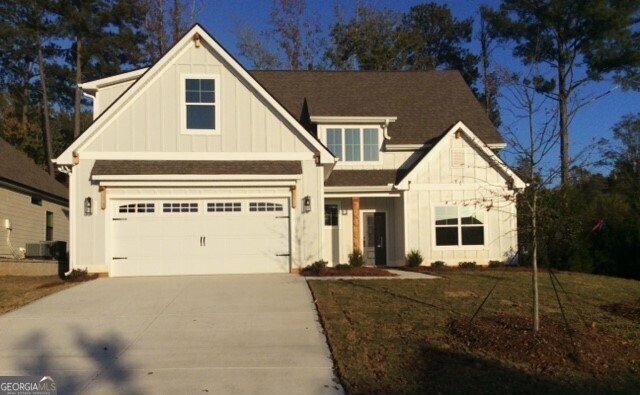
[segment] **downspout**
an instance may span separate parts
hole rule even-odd
[[[384,139],[389,140],[392,138],[388,135],[388,133],[389,119],[387,118],[386,117],[384,125],[382,125]]]

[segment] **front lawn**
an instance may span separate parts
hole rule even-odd
[[[534,337],[530,331],[530,272],[495,271],[450,271],[438,273],[443,278],[435,280],[353,280],[334,282],[309,282],[335,359],[338,374],[349,394],[398,393],[534,393],[538,394],[559,393],[637,393],[640,383],[640,282],[635,281],[574,273],[560,273],[558,289],[569,326],[567,331],[548,273],[540,274],[541,331]],[[495,290],[475,319],[469,320],[497,281]]]
[[[61,280],[58,276],[39,276],[35,277],[23,276],[0,276],[0,315],[48,295],[73,286],[75,282],[65,281]]]

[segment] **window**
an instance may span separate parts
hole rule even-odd
[[[378,129],[372,128],[367,128],[363,130],[364,140],[363,138],[364,144],[363,150],[364,152],[364,161],[378,161],[379,157]]]
[[[325,205],[325,226],[338,226],[338,206],[336,205]]]
[[[338,158],[342,161],[347,162],[378,162],[380,159],[380,129],[375,127],[350,127],[346,128],[326,128],[326,140],[328,149]]]
[[[345,157],[346,161],[360,161],[361,159],[360,153],[361,149],[360,138],[360,129],[345,129]]]
[[[182,80],[183,84],[184,115],[183,126],[184,131],[193,133],[204,132],[214,132],[218,129],[219,119],[218,102],[219,92],[218,79],[214,76],[184,76]]]
[[[327,146],[330,151],[337,157],[341,160],[343,160],[342,153],[342,130],[340,129],[331,128],[327,130]]]
[[[36,196],[32,196],[31,199],[31,203],[35,205],[42,206],[42,198]]]
[[[46,212],[46,219],[45,240],[48,241],[53,241],[54,220],[53,216],[53,212],[47,211]]]
[[[137,203],[135,204],[128,204],[119,206],[119,213],[155,213],[155,203]]]
[[[436,246],[463,246],[484,245],[484,212],[481,208],[471,207],[441,206],[435,208],[435,234]]]
[[[216,202],[214,203],[207,203],[207,212],[241,212],[241,202]]]
[[[163,213],[198,213],[198,203],[163,203]]]
[[[252,212],[272,212],[276,211],[280,212],[283,211],[283,205],[281,204],[266,202],[250,202],[249,207],[249,211]]]

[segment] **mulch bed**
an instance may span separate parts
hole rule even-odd
[[[431,274],[436,273],[448,272],[491,271],[521,272],[531,272],[531,267],[521,266],[498,266],[494,267],[484,266],[478,266],[471,268],[463,268],[456,266],[446,266],[436,267],[426,266],[410,267],[406,266],[404,267],[398,267],[397,269],[406,271]],[[547,269],[538,268],[539,272]]]
[[[37,287],[37,289],[41,289],[52,288],[65,285],[65,283],[76,283],[85,282],[97,279],[100,276],[96,273],[91,274],[86,275],[67,278],[62,281],[59,281],[48,283],[43,284]]]
[[[318,273],[308,270],[302,270],[300,275],[314,277],[328,277],[343,276],[366,277],[393,277],[398,275],[391,273],[384,269],[371,267],[354,267],[350,269],[338,269],[330,267],[325,267]]]
[[[640,324],[640,300],[634,303],[618,303],[601,306],[603,310],[611,314],[619,316]]]
[[[540,330],[534,335],[531,330],[532,325],[530,317],[503,314],[484,317],[477,317],[471,322],[469,317],[454,319],[449,324],[449,340],[459,341],[469,349],[482,352],[493,357],[520,365],[535,373],[555,373],[562,371],[575,370],[597,375],[617,371],[629,371],[636,374],[640,373],[640,352],[625,340],[614,338],[594,328],[574,324],[569,333],[564,323],[540,316]]]

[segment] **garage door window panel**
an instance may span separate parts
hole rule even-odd
[[[278,203],[266,202],[249,202],[249,212],[283,212],[283,205]]]
[[[198,213],[198,203],[193,203],[177,202],[175,203],[163,203],[163,213]]]
[[[217,213],[226,212],[241,212],[241,202],[208,202],[207,205],[207,212]]]
[[[131,204],[120,205],[118,209],[118,213],[155,213],[155,203],[135,203]]]

